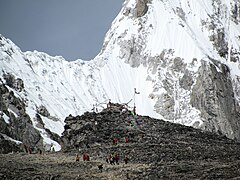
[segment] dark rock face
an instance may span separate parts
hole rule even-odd
[[[20,92],[24,89],[24,85],[23,80],[19,78],[15,79],[15,77],[11,74],[7,73],[9,74],[4,74],[3,76],[4,80],[5,78],[6,84],[7,85],[12,88]]]
[[[231,10],[231,16],[236,24],[240,23],[240,2],[238,0],[234,0],[232,3]]]
[[[229,70],[225,65],[221,64],[218,65],[222,72],[217,71],[216,66],[202,61],[201,69],[199,71],[199,75],[195,84],[192,91],[191,104],[202,112],[201,114],[203,118],[207,120],[202,127],[205,130],[221,133],[227,135],[227,137],[234,139],[240,139],[240,135],[239,130],[240,126],[238,121],[240,118],[238,111],[238,108],[235,102],[232,84],[229,75]]]
[[[14,152],[21,151],[21,146],[17,144],[16,143],[9,140],[6,140],[2,134],[0,134],[0,154],[5,154],[10,152]]]
[[[21,99],[16,97],[13,92],[8,90],[8,89],[4,84],[0,84],[0,109],[1,113],[0,120],[0,133],[4,134],[11,138],[15,140],[21,141],[24,144],[30,147],[42,147],[42,138],[38,130],[36,130],[33,126],[29,116],[26,114],[24,102]],[[6,139],[2,138],[0,143],[4,143],[5,144],[2,149],[1,153],[13,152],[11,151],[19,150],[20,146],[16,145],[12,146],[13,142],[5,140]],[[4,118],[8,118],[9,123],[7,123],[4,119]],[[16,79],[12,77],[10,78],[9,76],[9,79]],[[8,147],[13,147],[12,149]],[[9,80],[10,84],[11,80]],[[18,86],[13,86],[16,87]],[[6,144],[8,143],[9,145]]]

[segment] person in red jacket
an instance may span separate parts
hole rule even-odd
[[[117,138],[115,136],[113,139],[113,144],[117,144]]]

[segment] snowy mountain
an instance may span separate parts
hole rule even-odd
[[[69,62],[61,57],[53,57],[41,52],[23,52],[10,40],[0,36],[0,76],[4,85],[26,104],[26,112],[30,117],[33,127],[37,129],[43,138],[43,145],[53,144],[58,151],[61,147],[57,142],[51,139],[48,130],[60,136],[64,129],[64,118],[70,114],[75,115],[81,115],[86,111],[92,111],[93,107],[101,110],[109,100],[116,103],[126,103],[132,108],[136,103],[136,110],[138,114],[145,115],[210,131],[214,131],[226,135],[227,137],[240,140],[239,108],[240,94],[240,2],[236,0],[204,0],[200,1],[188,0],[126,0],[119,14],[114,20],[110,29],[106,35],[102,50],[93,60],[89,61],[78,60]],[[9,105],[6,110],[2,112],[2,120],[8,124],[11,119],[8,115],[18,116]],[[13,77],[15,85],[8,84],[9,78],[5,77]],[[22,88],[17,88],[17,80],[22,80]]]

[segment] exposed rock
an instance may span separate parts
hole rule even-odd
[[[162,116],[167,119],[173,119],[174,117],[174,105],[175,103],[173,98],[167,94],[165,93],[158,97],[158,99],[157,103],[156,103],[154,108],[158,109],[158,112],[161,113]]]
[[[3,78],[4,78],[6,82],[6,86],[7,85],[12,88],[20,92],[24,89],[24,85],[23,80],[19,78],[15,79],[15,78],[12,74],[8,73],[7,74],[3,74]]]
[[[33,148],[34,147],[42,147],[43,145],[42,138],[40,135],[39,131],[34,128],[32,124],[32,122],[28,114],[26,114],[25,105],[23,101],[15,96],[13,91],[9,91],[7,87],[3,84],[0,84],[0,109],[2,114],[0,120],[0,133],[4,134],[15,140],[22,142],[26,145]],[[5,147],[4,145],[2,151],[5,152],[9,152],[9,147],[13,147],[12,151],[16,150],[15,146],[11,145],[15,142],[13,141],[4,141]],[[12,82],[12,75],[8,76],[8,83]],[[4,118],[8,118],[8,123],[6,123]],[[9,145],[5,144],[9,143]],[[5,151],[4,149],[6,147]]]
[[[186,21],[186,17],[185,13],[182,8],[177,7],[176,10],[177,15],[184,21]]]
[[[175,57],[177,58],[174,58],[172,68],[177,72],[184,72],[186,68],[186,64],[182,61],[184,60],[179,57]]]
[[[36,114],[36,118],[37,124],[35,125],[39,128],[44,129],[44,124],[42,119],[40,115],[38,114]]]
[[[191,104],[202,112],[202,117],[207,120],[202,128],[211,131],[220,132],[227,135],[227,137],[234,139],[240,139],[239,127],[240,128],[238,120],[240,117],[236,109],[234,96],[232,84],[229,75],[229,69],[224,65],[220,65],[221,71],[217,70],[215,65],[209,64],[203,61],[200,69],[199,70],[199,75],[195,84],[193,88],[191,99]]]
[[[193,82],[193,78],[191,74],[188,70],[186,70],[183,76],[180,80],[179,83],[181,87],[182,88],[186,90],[190,90],[192,85],[193,85],[194,81]]]
[[[42,138],[39,132],[40,131],[38,131],[30,124],[26,124],[25,130],[23,131],[22,140],[23,143],[26,144],[31,147],[42,147]]]
[[[231,16],[236,24],[239,24],[240,22],[240,2],[238,0],[234,0],[231,5]]]
[[[59,135],[50,131],[49,129],[45,128],[46,132],[47,132],[51,139],[59,143],[60,144],[61,143],[61,139]]]
[[[8,140],[7,141],[1,133],[0,134],[0,154],[4,154],[14,152],[21,151],[21,146],[12,141]]]
[[[136,16],[137,18],[140,17],[144,16],[147,12],[148,10],[148,5],[147,5],[149,2],[149,0],[137,0],[136,7]]]
[[[37,113],[39,113],[41,115],[45,117],[49,117],[50,115],[50,114],[46,108],[46,107],[42,105],[39,107],[37,107]]]

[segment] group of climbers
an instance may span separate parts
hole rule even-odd
[[[120,157],[121,156],[117,153],[110,155],[106,157],[106,163],[109,163],[111,165],[116,165],[114,164],[119,165]],[[127,164],[129,160],[128,156],[126,154],[123,160],[125,164]]]
[[[31,147],[26,145],[27,144],[23,144],[24,149],[27,154],[32,154],[32,148]]]
[[[116,155],[110,155],[110,156],[106,158],[106,163],[110,164],[111,165],[116,165],[114,164],[119,165],[119,163],[120,157],[118,153],[114,154]],[[128,156],[125,156],[123,160],[125,164],[127,164],[129,160]],[[98,168],[101,173],[103,169],[103,164],[99,164],[101,165],[98,165]]]
[[[119,140],[115,137],[114,136],[112,140],[113,144],[113,145],[117,145],[118,141]],[[124,139],[125,143],[128,143],[129,141],[129,137],[127,135]]]
[[[118,153],[114,153],[116,154],[108,155],[110,156],[106,157],[106,163],[108,163],[112,165],[116,164],[119,165],[119,163],[120,157]]]
[[[90,156],[88,154],[84,154],[83,157],[83,161],[90,161]]]
[[[90,156],[87,154],[83,154],[83,161],[90,161]],[[80,161],[80,157],[79,154],[76,154],[75,161]]]

